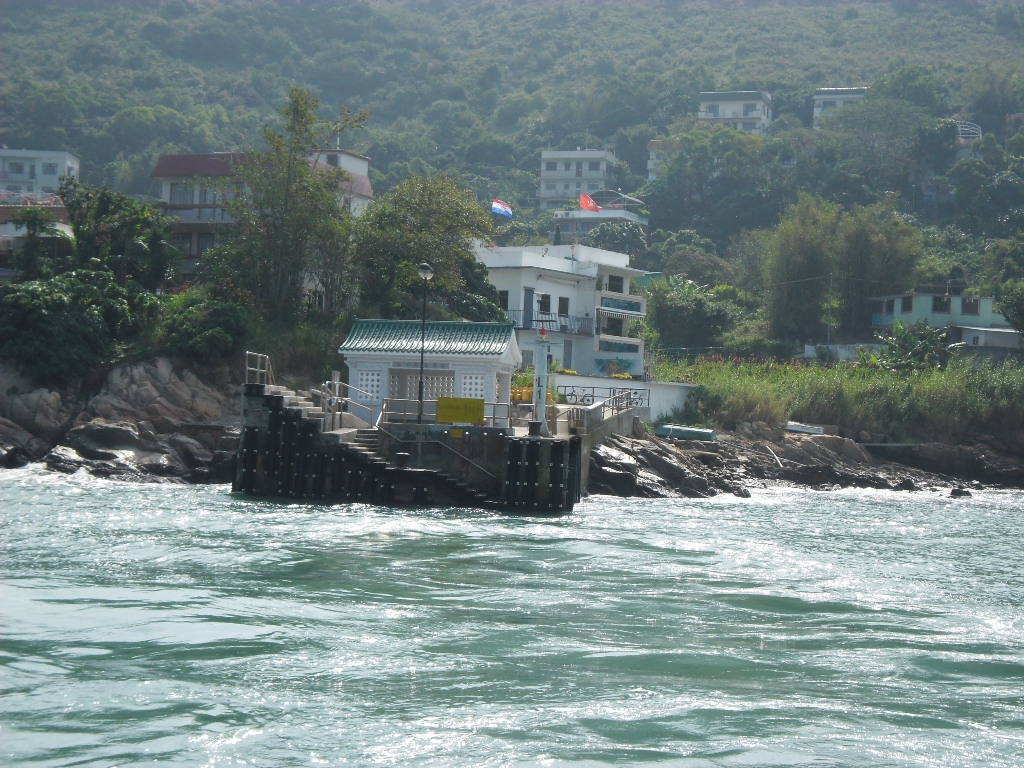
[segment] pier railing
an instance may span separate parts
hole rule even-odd
[[[245,384],[253,384],[274,385],[275,383],[273,368],[270,360],[269,355],[248,351],[246,353],[246,373]]]
[[[498,479],[494,474],[481,465],[442,441],[430,438],[425,432],[412,439],[400,437],[386,427],[385,416],[388,412],[391,400],[385,398],[380,415],[375,425],[382,433],[399,445],[414,445],[418,446],[429,445],[439,446],[465,464],[489,476],[493,481]],[[418,404],[418,400],[412,401]]]
[[[388,398],[384,401],[381,413],[383,421],[395,423],[401,422],[406,423],[417,419],[419,412],[419,399]],[[484,402],[484,408],[485,424],[496,425],[503,420],[507,424],[511,414],[511,407],[509,403]],[[436,423],[437,411],[437,400],[425,400],[423,402],[423,417],[431,423]]]
[[[337,428],[341,413],[347,411],[368,424],[372,424],[374,420],[374,408],[366,403],[373,401],[374,397],[369,393],[352,386],[344,382],[332,380],[323,382],[320,392],[321,400],[321,407],[333,428]]]

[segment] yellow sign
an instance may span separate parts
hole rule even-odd
[[[484,399],[462,398],[450,398],[442,397],[438,399],[437,412],[437,422],[446,423],[484,424],[484,407],[485,403]]]

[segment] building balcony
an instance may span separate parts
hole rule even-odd
[[[736,110],[720,111],[716,113],[709,110],[699,110],[698,114],[698,118],[704,120],[712,120],[716,119],[729,120],[739,120],[756,121],[762,119],[767,119],[767,113],[762,110],[755,110],[746,114],[741,110]]]
[[[218,205],[203,205],[199,206],[189,205],[166,205],[162,207],[165,214],[187,224],[225,224],[233,222],[226,209]]]
[[[561,315],[551,312],[515,310],[504,310],[507,316],[517,329],[538,329],[543,328],[549,333],[556,333],[585,336],[594,336],[594,319],[590,317],[583,317],[571,315]]]
[[[598,310],[634,315],[639,319],[646,315],[646,297],[638,295],[626,294],[610,291],[603,291],[598,294]]]

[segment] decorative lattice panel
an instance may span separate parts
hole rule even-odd
[[[462,374],[462,397],[466,398],[485,399],[485,376],[481,374]]]
[[[454,377],[450,375],[425,375],[424,380],[424,399],[435,400],[441,397],[454,397]]]
[[[372,395],[374,399],[380,399],[381,395],[381,383],[382,375],[380,371],[372,371],[362,370],[358,372],[356,387],[359,389]]]

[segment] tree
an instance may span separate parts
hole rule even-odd
[[[631,221],[609,222],[598,225],[590,232],[589,239],[592,247],[633,255],[643,254],[647,246],[646,237],[642,227],[638,223]]]
[[[83,183],[75,179],[67,178],[62,181],[59,193],[67,211],[74,242],[73,253],[69,259],[52,261],[50,271],[54,274],[74,269],[88,269],[110,271],[120,283],[132,279],[150,291],[160,288],[172,274],[179,255],[166,239],[170,220],[150,204],[139,204],[130,197],[107,188]]]
[[[867,362],[878,365],[888,370],[905,372],[926,370],[932,368],[944,368],[963,347],[962,343],[950,344],[948,329],[930,327],[924,319],[910,325],[905,325],[898,320],[894,322],[891,333],[877,333],[876,337],[882,346],[877,356],[867,356],[861,357]]]
[[[12,264],[20,273],[20,280],[32,280],[47,276],[51,273],[59,257],[67,258],[67,249],[62,247],[62,232],[55,227],[56,218],[51,210],[44,207],[28,207],[17,211],[11,220],[17,230],[24,229],[25,235],[23,244],[12,260]]]
[[[491,232],[490,215],[471,193],[458,187],[453,180],[445,176],[414,176],[377,199],[355,223],[353,230],[352,253],[358,272],[360,312],[369,316],[388,318],[417,317],[424,287],[417,270],[420,263],[427,261],[435,271],[428,287],[433,297],[443,299],[451,313],[473,319],[503,319],[495,289],[481,278],[481,266],[474,256],[473,239],[485,239]]]
[[[706,347],[719,342],[722,334],[731,329],[735,322],[736,308],[731,302],[716,300],[714,294],[693,282],[682,278],[669,276],[650,281],[647,287],[648,305],[646,323],[652,341],[665,347],[680,348]]]
[[[828,283],[836,241],[836,231],[839,215],[839,207],[802,194],[798,202],[790,208],[776,230],[767,264],[769,333],[774,338],[786,339],[807,338],[823,338],[823,312],[828,295]]]
[[[64,383],[93,373],[98,368],[116,362],[124,352],[118,347],[134,340],[154,316],[157,309],[157,298],[131,284],[120,285],[111,273],[103,271],[76,270],[47,279],[0,286],[0,358],[13,361],[38,384]]]
[[[1006,283],[999,289],[996,299],[997,310],[1002,313],[1013,328],[1020,334],[1024,334],[1024,280],[1015,280]]]
[[[871,320],[869,297],[905,289],[923,253],[921,233],[895,213],[896,196],[889,196],[886,200],[871,206],[857,206],[841,215],[838,223],[836,248],[834,254],[834,272],[837,277],[833,282],[838,303],[838,329],[841,336],[852,340],[870,338]]]
[[[325,308],[333,311],[344,305],[351,282],[348,259],[350,216],[338,189],[347,176],[344,171],[316,161],[320,151],[342,133],[367,121],[368,113],[352,114],[343,108],[340,120],[330,121],[318,119],[319,101],[302,88],[291,88],[288,102],[278,110],[284,124],[280,127],[265,125],[263,135],[267,150],[250,154],[236,169],[241,185],[239,190],[224,190],[233,222],[226,245],[206,253],[203,280],[214,284],[229,281],[249,296],[260,311],[274,318],[294,318],[311,283],[323,295]]]

